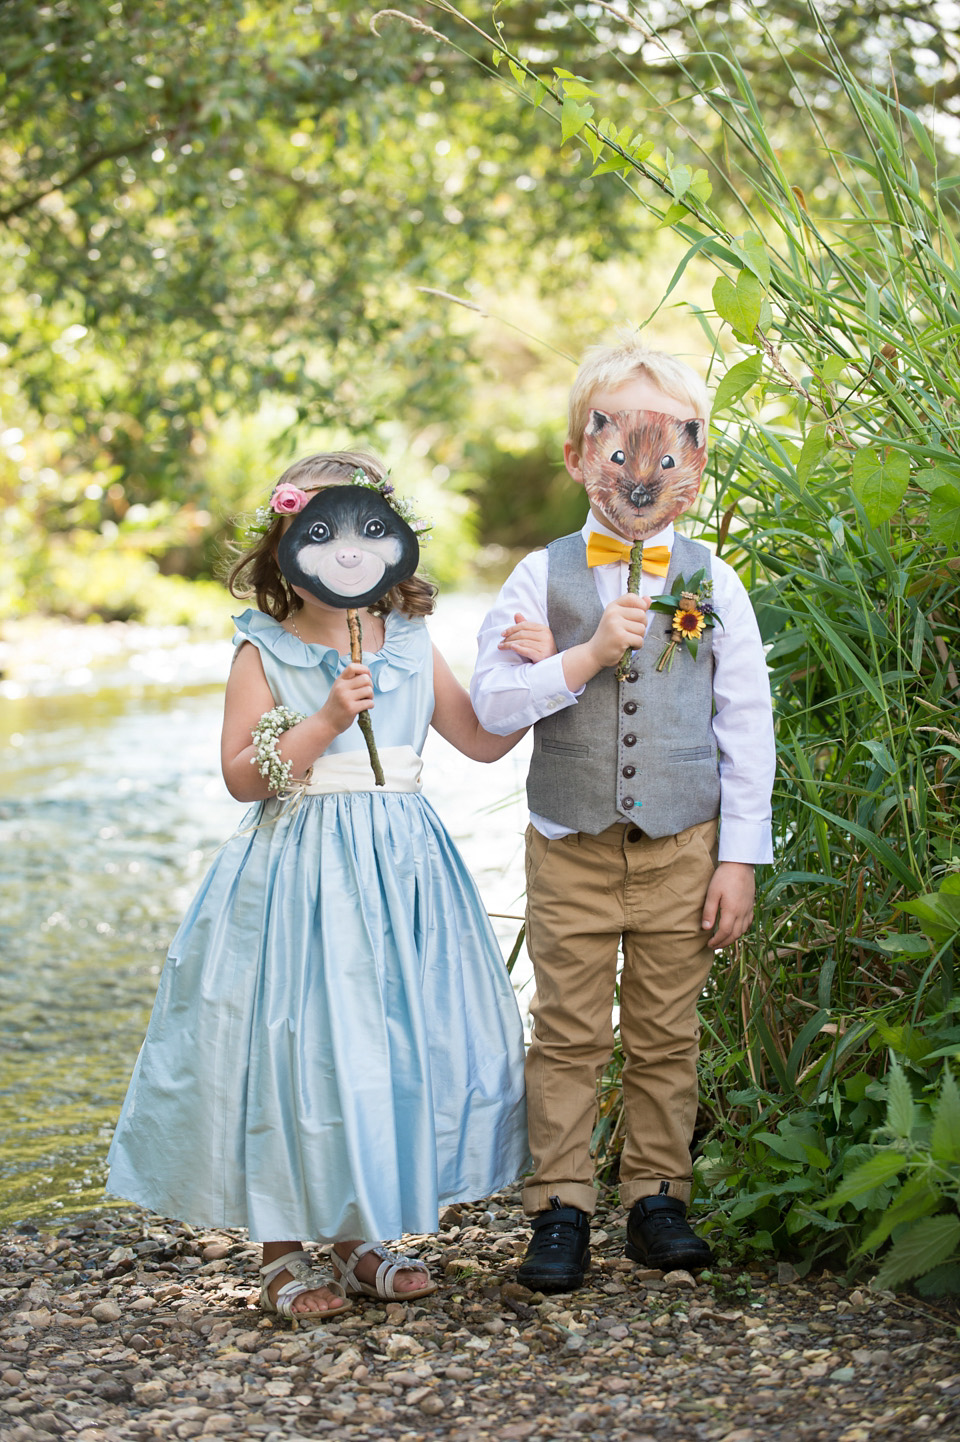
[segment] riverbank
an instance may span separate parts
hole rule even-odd
[[[439,1236],[409,1241],[441,1280],[440,1293],[411,1306],[358,1302],[341,1320],[306,1330],[261,1317],[256,1306],[258,1252],[237,1233],[201,1232],[134,1212],[94,1214],[57,1230],[0,1232],[0,1434],[9,1442],[68,1436],[87,1442],[227,1436],[283,1441],[300,1437],[446,1439],[467,1442],[547,1442],[566,1437],[628,1442],[892,1442],[960,1438],[960,1361],[955,1314],[949,1309],[846,1285],[836,1277],[798,1280],[787,1266],[745,1274],[718,1269],[712,1278],[650,1272],[623,1259],[624,1212],[601,1209],[595,1221],[592,1268],[583,1291],[546,1298],[518,1286],[514,1273],[527,1235],[515,1192],[485,1204],[446,1210]]]

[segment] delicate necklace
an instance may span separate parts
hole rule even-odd
[[[290,624],[297,638],[306,644],[317,644],[315,643],[307,643],[300,632],[292,613],[289,617]],[[375,639],[379,639],[379,632],[375,630]],[[379,620],[379,618],[372,618],[375,620]]]

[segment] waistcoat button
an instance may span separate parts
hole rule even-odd
[[[621,806],[625,809],[631,809],[635,804],[634,797],[626,796],[621,799]]]
[[[622,776],[626,779],[631,779],[636,773],[636,768],[631,765],[627,765],[622,768]]]
[[[632,715],[636,713],[637,709],[637,703],[631,700],[626,702],[623,707],[623,712],[628,715]]]
[[[638,672],[635,670],[631,670],[626,677],[627,682],[631,683],[635,683],[638,679]]]
[[[631,747],[636,744],[637,738],[634,734],[630,733],[625,735],[622,739],[624,746]]]

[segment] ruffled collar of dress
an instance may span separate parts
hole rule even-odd
[[[272,617],[251,608],[233,618],[237,630],[234,646],[249,641],[284,664],[304,669],[320,667],[335,678],[350,662],[349,655],[340,655],[335,647],[305,642],[288,631]],[[411,618],[394,610],[386,615],[384,644],[377,652],[362,651],[363,663],[371,669],[376,685],[380,691],[392,690],[406,676],[420,669],[423,663],[422,640],[424,625],[422,618]]]

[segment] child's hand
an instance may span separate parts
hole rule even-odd
[[[374,696],[371,673],[367,666],[351,662],[336,680],[326,701],[318,714],[336,734],[340,734],[350,726],[357,715],[373,706]]]
[[[538,662],[558,653],[550,627],[544,624],[529,621],[520,613],[515,613],[515,625],[506,628],[497,649],[514,651],[525,660]]]
[[[716,924],[716,929],[706,945],[715,951],[729,945],[741,937],[751,924],[755,897],[755,883],[754,868],[751,864],[732,862],[720,862],[716,869],[708,887],[702,918],[702,928],[709,930]]]
[[[642,646],[647,623],[647,612],[651,599],[629,593],[617,598],[606,607],[594,635],[587,644],[599,669],[617,664],[627,649],[635,650]]]

